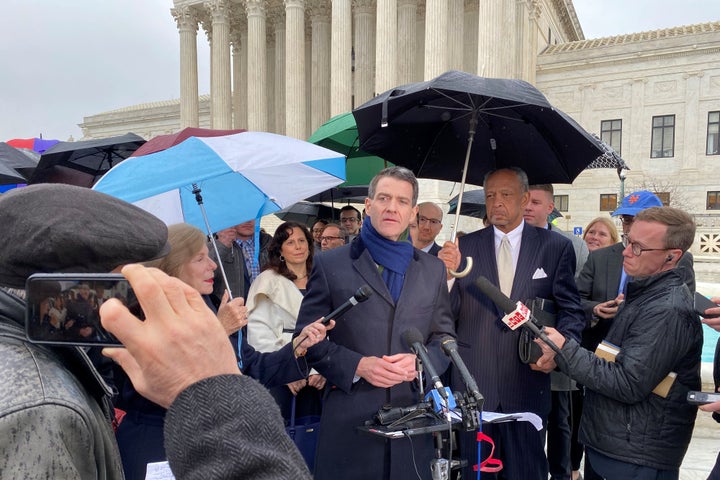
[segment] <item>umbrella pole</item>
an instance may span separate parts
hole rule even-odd
[[[465,186],[467,173],[469,165],[469,161],[477,125],[478,121],[477,114],[477,109],[473,109],[469,123],[468,139],[468,143],[459,192],[454,225],[451,234],[451,241],[454,243],[456,239]],[[449,269],[449,273],[456,278],[461,278],[469,274],[472,268],[472,258],[467,256],[466,263],[466,268],[459,273]]]
[[[193,188],[192,192],[195,196],[195,198],[201,210],[201,213],[203,217],[209,237],[217,259],[218,259],[217,264],[220,269],[224,284],[228,293],[229,299],[231,301],[233,297],[226,274],[224,269],[214,236],[210,226],[204,206],[201,191],[197,184],[193,183]]]

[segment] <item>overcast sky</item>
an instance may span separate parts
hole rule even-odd
[[[0,38],[0,140],[40,136],[65,140],[71,135],[77,140],[83,135],[77,126],[86,116],[141,103],[179,98],[179,41],[175,23],[170,13],[172,0],[0,0],[0,16],[3,20]],[[720,20],[720,0],[573,0],[586,39],[703,22]],[[202,30],[198,36],[200,93],[209,93],[208,49]]]

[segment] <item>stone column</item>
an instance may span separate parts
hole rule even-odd
[[[264,0],[246,0],[246,5],[248,20],[248,114],[248,129],[256,131],[267,131],[268,126],[267,103],[267,64],[266,41],[266,16]]]
[[[463,70],[467,72],[477,72],[478,48],[478,27],[479,15],[478,11],[479,5],[479,0],[465,0],[465,15],[464,38],[464,51]]]
[[[202,29],[205,33],[209,48],[209,58],[212,59],[213,44],[212,39],[212,23],[211,16],[207,8],[198,11],[198,18]],[[200,125],[204,128],[212,128],[212,103],[211,99],[212,91],[210,93],[207,104],[208,114],[205,118],[204,122]],[[209,69],[209,84],[212,89],[213,82],[212,78],[213,74],[212,68]],[[199,104],[200,109],[204,107]]]
[[[416,77],[417,67],[417,0],[398,0],[398,83],[401,84],[411,83],[420,80]]]
[[[244,9],[242,12],[234,11],[231,17],[231,33],[233,72],[232,80],[233,84],[233,129],[247,128],[247,69],[247,23]]]
[[[272,31],[268,30],[266,38],[266,48],[267,76],[269,84],[267,89],[268,93],[266,106],[267,112],[267,132],[276,133],[280,133],[278,125],[278,121],[276,111],[276,104],[277,100],[275,92],[278,88],[282,88],[284,100],[284,77],[280,78],[275,72],[275,68],[278,61],[276,58],[277,47],[275,43],[274,35]],[[285,106],[284,103],[279,106],[284,115]],[[284,122],[281,127],[284,133]],[[282,49],[284,52],[284,43]]]
[[[701,139],[697,134],[698,131],[702,131],[703,127],[699,120],[704,117],[706,123],[708,116],[706,108],[701,110],[700,106],[701,78],[705,75],[701,69],[697,71],[689,71],[683,74],[685,85],[684,91],[685,97],[684,108],[685,106],[684,119],[683,140],[681,144],[678,134],[675,138],[674,155],[680,162],[673,162],[677,169],[678,173],[682,170],[693,170],[697,168],[698,155],[694,152],[705,152],[706,146],[704,142],[697,142]],[[676,130],[678,127],[678,117],[676,114]],[[707,123],[703,128],[707,131]],[[682,149],[677,148],[682,144]],[[706,137],[703,134],[703,141]]]
[[[465,0],[449,0],[448,11],[448,22],[447,53],[448,57],[447,64],[447,69],[454,70],[462,70],[464,61],[464,48],[465,4]]]
[[[448,4],[447,0],[426,0],[425,53],[425,60],[423,80],[428,80],[433,78],[448,70]]]
[[[180,39],[180,127],[199,127],[198,100],[198,78],[197,55],[197,33],[198,27],[197,18],[189,5],[170,9],[178,27]]]
[[[377,24],[376,35],[376,48],[375,91],[377,95],[396,86],[397,86],[397,46],[398,42],[397,33],[397,0],[377,0],[377,7],[376,20]]]
[[[415,58],[416,60],[415,81],[421,81],[424,75],[425,53],[425,3],[418,3],[416,21],[416,54]]]
[[[528,18],[525,24],[525,28],[527,32],[525,49],[525,64],[523,69],[524,79],[534,85],[536,82],[537,58],[539,53],[538,48],[538,20],[541,14],[541,8],[539,0],[528,0],[528,11],[527,9]]]
[[[506,32],[513,32],[506,23],[506,5],[509,0],[480,0],[479,5],[478,66],[478,76],[501,78],[505,75],[505,64],[503,57],[514,51],[506,47],[509,36]]]
[[[211,79],[212,129],[232,129],[232,111],[230,49],[229,8],[227,0],[212,0],[206,4],[212,19],[213,45],[211,63],[212,74]]]
[[[354,26],[354,79],[354,108],[373,98],[375,91],[374,73],[375,61],[375,0],[353,0]]]
[[[331,25],[330,21],[331,7],[329,0],[315,0],[309,9],[311,21],[311,78],[310,82],[311,92],[310,97],[311,101],[310,116],[310,131],[314,132],[317,128],[330,118],[330,99],[328,95],[330,88],[330,77]]]
[[[286,57],[286,73],[285,77],[286,89],[286,103],[285,107],[286,115],[285,135],[304,140],[306,114],[305,81],[305,31],[304,16],[305,0],[284,0],[286,16],[286,41],[285,45]]]
[[[285,9],[282,4],[278,4],[272,10],[271,21],[274,34],[274,75],[268,78],[274,78],[274,92],[272,101],[273,107],[271,110],[274,113],[269,121],[270,125],[274,123],[274,132],[281,134],[285,134],[286,130],[286,34]]]
[[[331,40],[332,44],[331,53],[331,117],[349,111],[352,107],[352,53],[351,0],[332,0],[332,11]]]

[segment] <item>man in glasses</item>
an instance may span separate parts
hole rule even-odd
[[[625,288],[630,279],[623,265],[623,243],[618,243],[595,251],[590,254],[582,270],[576,279],[577,286],[586,316],[586,327],[582,335],[582,347],[591,351],[595,350],[600,342],[606,337],[621,303],[625,300]],[[647,208],[662,206],[662,201],[654,194],[645,190],[632,192],[624,198],[619,208],[610,215],[621,218],[623,234],[628,234],[636,216]],[[692,254],[684,252],[678,263],[679,270],[683,275],[684,280],[691,292],[695,291],[695,285]],[[573,471],[577,471],[582,457],[583,447],[575,441],[571,455],[573,466]],[[588,480],[598,480],[602,478],[593,472],[591,463],[586,460],[584,478]],[[581,412],[583,407],[582,400],[576,396],[573,400],[573,414]],[[575,425],[573,439],[577,437],[577,425]],[[580,415],[574,415],[578,424]]]
[[[340,224],[347,230],[349,238],[348,239],[348,243],[354,239],[359,234],[362,223],[361,214],[358,209],[350,205],[346,205],[341,208],[340,215]]]
[[[595,471],[604,478],[663,479],[678,478],[679,469],[690,441],[697,410],[686,401],[688,391],[701,389],[700,364],[703,336],[700,322],[693,310],[693,295],[685,283],[685,275],[678,266],[680,259],[693,243],[696,229],[694,219],[687,213],[673,207],[652,207],[638,212],[623,239],[623,267],[630,278],[623,301],[603,342],[594,353],[583,348],[573,339],[567,338],[552,328],[546,328],[546,333],[563,353],[554,358],[560,369],[585,386],[586,398],[580,429],[580,441],[586,445],[586,456]],[[551,351],[546,345],[541,344],[546,353]]]
[[[333,223],[328,223],[325,227],[320,237],[321,250],[324,251],[330,250],[345,245],[345,240],[347,236],[347,231],[343,226]]]
[[[413,245],[417,248],[436,257],[441,248],[435,241],[435,240],[442,228],[442,223],[443,211],[439,206],[431,202],[418,203],[418,212],[417,225],[418,227],[417,238],[413,237]]]

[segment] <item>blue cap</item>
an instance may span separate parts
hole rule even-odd
[[[651,192],[643,190],[631,193],[623,199],[620,207],[610,215],[613,216],[626,215],[635,216],[641,211],[651,207],[662,207],[663,203],[656,195]]]

